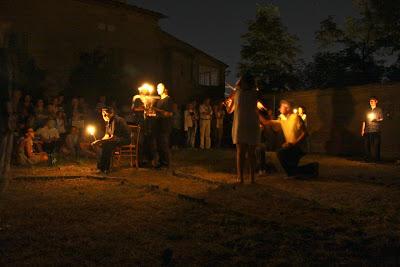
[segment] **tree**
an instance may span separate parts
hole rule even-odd
[[[279,10],[276,6],[270,5],[257,5],[256,19],[248,22],[248,32],[242,36],[243,42],[241,53],[240,71],[243,72],[249,71],[267,85],[281,88],[289,85],[294,76],[294,65],[300,52],[297,37],[289,33],[286,27],[282,23]]]
[[[384,72],[385,57],[392,56],[400,49],[400,31],[398,26],[400,25],[400,6],[399,1],[391,0],[355,0],[353,1],[359,12],[359,17],[348,17],[344,26],[340,28],[334,20],[333,17],[329,17],[325,20],[321,22],[320,29],[316,33],[316,39],[319,44],[320,48],[323,52],[317,58],[323,54],[331,56],[335,53],[346,65],[340,64],[344,68],[351,74],[346,84],[359,84],[380,81]]]

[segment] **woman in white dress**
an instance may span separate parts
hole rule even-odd
[[[244,183],[244,172],[246,157],[246,153],[249,159],[250,167],[251,182],[255,183],[255,176],[256,160],[255,151],[256,147],[260,142],[260,132],[259,113],[257,108],[258,98],[255,81],[253,76],[249,74],[244,74],[238,81],[236,85],[236,90],[233,96],[228,99],[226,103],[228,113],[234,113],[234,118],[232,130],[232,138],[237,150],[237,174],[239,183]]]

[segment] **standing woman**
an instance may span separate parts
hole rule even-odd
[[[237,150],[237,168],[238,182],[242,184],[244,181],[244,172],[246,157],[246,153],[249,159],[250,167],[251,182],[255,183],[255,174],[256,162],[255,151],[256,147],[260,142],[260,136],[259,117],[257,107],[258,99],[258,95],[254,78],[251,74],[244,74],[239,80],[236,85],[236,90],[233,99],[228,99],[226,103],[228,113],[234,113],[234,117],[232,131],[232,136],[233,142],[236,146]]]

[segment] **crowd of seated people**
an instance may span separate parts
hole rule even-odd
[[[12,100],[14,109],[13,115],[17,125],[16,129],[15,163],[23,165],[33,165],[46,162],[51,165],[55,164],[60,156],[73,159],[78,159],[81,157],[96,158],[96,151],[89,145],[93,141],[86,134],[84,130],[86,124],[90,122],[96,122],[98,107],[102,105],[105,101],[105,97],[101,97],[95,108],[91,109],[84,98],[72,98],[70,103],[65,103],[64,95],[54,97],[47,101],[41,98],[35,100],[28,94],[24,95],[18,90],[14,90]]]

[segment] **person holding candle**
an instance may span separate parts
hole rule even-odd
[[[362,126],[361,134],[364,138],[365,157],[365,161],[368,162],[372,161],[376,162],[380,161],[381,132],[381,124],[383,120],[383,114],[381,109],[378,106],[377,108],[378,100],[376,97],[370,97],[369,103],[371,107],[365,112],[363,121]]]
[[[102,116],[106,124],[105,134],[103,138],[99,140],[92,142],[92,146],[101,146],[101,151],[97,166],[99,172],[105,173],[109,173],[111,168],[111,160],[113,152],[116,147],[129,144],[131,140],[131,132],[126,122],[123,118],[116,115],[114,109],[111,107],[103,107],[102,110]]]

